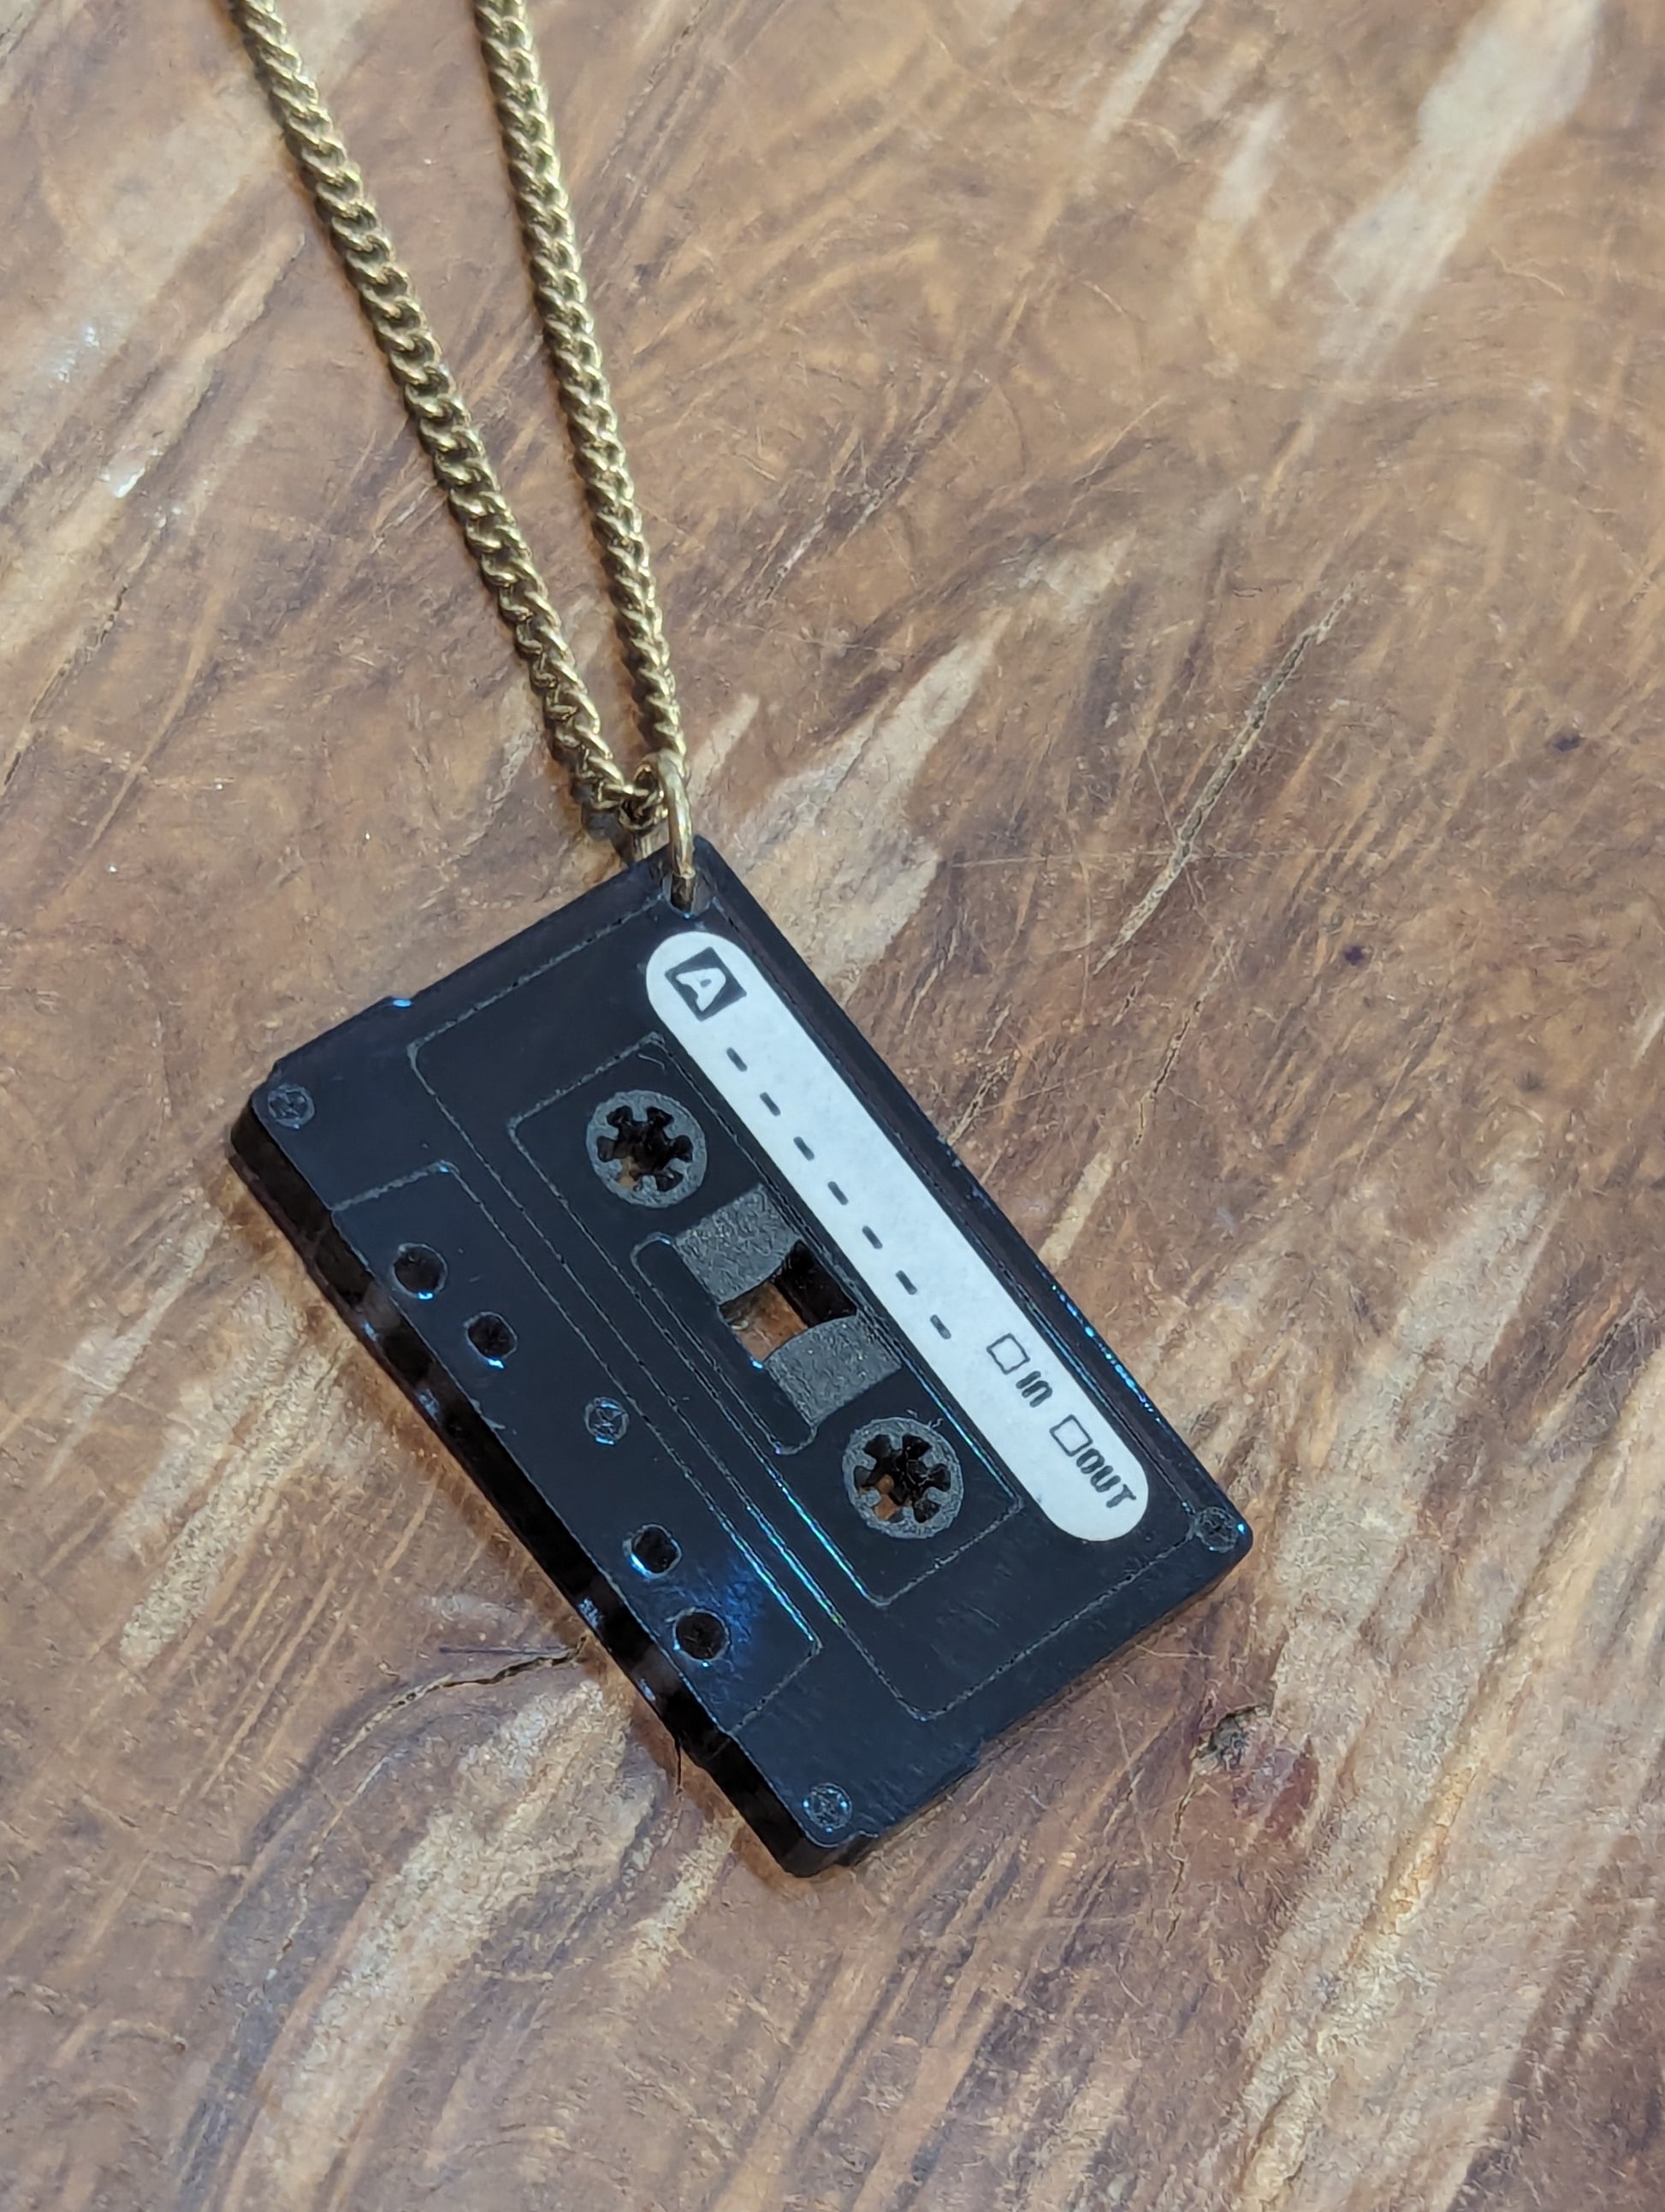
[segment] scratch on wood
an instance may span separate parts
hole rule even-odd
[[[1291,682],[1310,650],[1325,641],[1357,590],[1356,583],[1350,583],[1318,620],[1300,633],[1258,692],[1236,736],[1223,751],[1194,802],[1180,823],[1167,861],[1123,921],[1112,942],[1093,960],[1092,973],[1098,975],[1137,939],[1185,872],[1201,831],[1227,788],[1255,746],[1279,694]]]
[[[1498,1809],[1547,1788],[1569,1804],[1589,1805],[1600,1792],[1600,1826],[1610,1839],[1623,1834],[1655,1778],[1653,1742],[1624,1747],[1618,1726],[1586,1730],[1574,1744],[1560,1722],[1568,1698],[1581,1697],[1615,1719],[1635,1693],[1627,1669],[1594,1668],[1559,1624],[1580,1620],[1613,1553],[1639,1547],[1656,1519],[1656,1458],[1665,1437],[1665,1363],[1656,1358],[1633,1390],[1619,1431],[1580,1470],[1452,1729],[1413,1820],[1399,1836],[1343,1963],[1327,1971],[1325,1994],[1308,2030],[1293,2029],[1280,2055],[1278,2090],[1263,2111],[1239,2200],[1248,2212],[1273,2212],[1288,2202],[1351,2053],[1368,2047],[1419,1967],[1413,1932],[1435,1910],[1456,1853],[1455,1834],[1479,1796],[1494,1809],[1474,1817],[1494,1823]],[[1523,1858],[1510,1867],[1510,1912],[1533,1911],[1542,1940],[1572,1917],[1604,1855],[1592,1848],[1577,1865],[1534,1869]],[[1481,2111],[1492,2108],[1535,1994],[1528,1978],[1493,2000],[1517,2018],[1508,2025],[1494,2017],[1483,2050],[1465,2038],[1465,2099]],[[1644,1589],[1637,1594],[1633,1651],[1652,1649],[1665,1621],[1665,1558],[1656,1545]],[[1448,2154],[1446,2178],[1431,2200],[1450,2203],[1469,2154]],[[1467,1944],[1484,1946],[1485,1929],[1468,1923]]]
[[[1398,337],[1419,301],[1436,283],[1504,168],[1528,143],[1562,121],[1575,109],[1589,81],[1602,0],[1496,0],[1496,4],[1468,22],[1452,59],[1422,102],[1417,149],[1401,175],[1339,233],[1329,252],[1327,271],[1343,300],[1331,324],[1329,348],[1355,365]]]
[[[1133,1138],[1125,1147],[1109,1147],[1097,1154],[1082,1171],[1041,1248],[1041,1255],[1054,1271],[1064,1264],[1078,1243],[1115,1174],[1125,1168],[1146,1138],[1152,1110],[1169,1079],[1185,1042],[1208,997],[1206,989],[1198,996],[1169,1042],[1155,1079],[1139,1102]]]
[[[317,1406],[352,1346],[349,1340],[322,1352],[296,1333],[292,1353],[258,1364],[230,1387],[214,1459],[189,1454],[176,1469],[171,1462],[162,1472],[168,1486],[192,1474],[210,1486],[169,1547],[159,1570],[120,1632],[119,1649],[125,1664],[142,1671],[205,1612],[227,1568],[253,1543],[275,1507],[283,1486],[317,1437]],[[297,1324],[282,1311],[280,1293],[271,1291],[273,1309],[294,1332]],[[149,1526],[150,1501],[140,1504],[135,1525]]]
[[[1011,618],[1004,609],[988,617],[929,665],[896,701],[864,720],[815,763],[777,786],[768,809],[745,837],[758,893],[788,924],[817,936],[824,981],[846,993],[916,911],[942,865],[936,846],[911,829],[905,812],[908,791],[935,746],[966,713]],[[805,867],[805,845],[814,842],[817,866]]]
[[[83,1337],[58,1370],[44,1401],[38,1397],[0,1429],[1,1443],[24,1421],[58,1422],[53,1449],[41,1476],[49,1485],[63,1473],[107,1402],[124,1389],[173,1307],[193,1279],[218,1235],[219,1223],[198,1211],[173,1228],[163,1227],[155,1243],[162,1261],[137,1317],[125,1327],[97,1327]]]
[[[520,1707],[460,1759],[451,1789],[406,1855],[371,1887],[322,1986],[285,2032],[266,2071],[254,2128],[219,2197],[229,2209],[319,2203],[324,2183],[420,2028],[427,2006],[477,1954],[490,1929],[563,1864],[569,1873],[561,1905],[569,1917],[610,1884],[651,1800],[647,1780],[622,1771],[623,1733],[600,1687],[581,1679],[565,1694],[545,1693]]]
[[[1088,144],[1098,148],[1122,128],[1152,86],[1165,62],[1200,10],[1203,0],[1166,0],[1152,27],[1114,77],[1099,104],[1088,131]]]

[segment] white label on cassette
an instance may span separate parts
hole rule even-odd
[[[738,1119],[938,1380],[1049,1519],[1067,1533],[1092,1541],[1126,1537],[1141,1522],[1149,1498],[1145,1472],[1103,1410],[950,1216],[743,949],[708,932],[690,927],[660,943],[647,963],[647,991],[655,1013]]]

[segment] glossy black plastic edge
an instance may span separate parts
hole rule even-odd
[[[872,1850],[878,1838],[860,1834],[835,1847],[810,1837],[733,1739],[720,1729],[549,1504],[502,1445],[336,1230],[330,1213],[261,1125],[250,1100],[230,1131],[229,1153],[238,1174],[295,1248],[308,1273],[355,1336],[404,1392],[665,1726],[678,1747],[712,1777],[785,1872],[807,1877],[836,1864],[854,1864]],[[359,1325],[368,1305],[376,1314],[374,1334]]]

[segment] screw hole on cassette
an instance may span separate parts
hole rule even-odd
[[[1209,1507],[1198,1513],[1194,1520],[1194,1534],[1210,1552],[1224,1553],[1232,1550],[1244,1534],[1243,1525],[1235,1513],[1219,1507]]]
[[[584,1410],[584,1420],[590,1435],[599,1444],[613,1445],[623,1438],[629,1426],[629,1415],[624,1407],[611,1398],[598,1398],[588,1402]]]
[[[957,1515],[963,1496],[963,1482],[957,1454],[933,1428],[908,1419],[871,1422],[856,1431],[844,1453],[843,1468],[848,1494],[866,1523],[888,1535],[905,1539],[932,1538],[945,1530]]]
[[[313,1099],[303,1086],[286,1082],[275,1085],[267,1092],[267,1105],[271,1119],[283,1127],[297,1130],[312,1120],[315,1110]]]
[[[471,1345],[482,1359],[492,1365],[501,1367],[515,1350],[518,1343],[517,1333],[501,1315],[488,1311],[475,1316],[468,1323],[465,1333]]]
[[[853,1817],[853,1806],[848,1793],[836,1784],[823,1783],[813,1788],[805,1799],[805,1809],[813,1825],[826,1836],[836,1837],[848,1828]]]
[[[433,1297],[443,1285],[447,1273],[446,1262],[441,1255],[428,1245],[414,1243],[403,1245],[395,1256],[392,1270],[396,1282],[411,1296],[424,1299]]]
[[[706,1139],[697,1121],[675,1101],[654,1091],[634,1091],[611,1096],[595,1109],[588,1121],[587,1141],[592,1166],[611,1189],[635,1204],[661,1207],[684,1200],[698,1188],[704,1177],[707,1160]]]
[[[631,1540],[629,1547],[631,1560],[641,1573],[655,1578],[668,1574],[678,1564],[681,1557],[681,1547],[667,1530],[657,1525],[649,1525],[641,1529]]]
[[[728,1628],[720,1617],[707,1610],[696,1609],[680,1616],[672,1631],[678,1648],[689,1658],[707,1664],[722,1656],[729,1644]]]

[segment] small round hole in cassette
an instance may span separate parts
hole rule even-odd
[[[429,1245],[411,1242],[402,1246],[395,1256],[392,1269],[397,1283],[411,1296],[424,1299],[433,1297],[443,1285],[447,1273],[444,1258]]]
[[[471,1346],[482,1359],[492,1366],[501,1367],[517,1347],[518,1337],[512,1325],[501,1315],[495,1312],[483,1312],[475,1316],[467,1325],[465,1334]]]
[[[708,1663],[720,1657],[728,1647],[729,1635],[726,1625],[719,1615],[702,1608],[683,1614],[675,1624],[673,1633],[678,1648],[687,1656],[701,1663]]]
[[[640,1529],[630,1540],[629,1550],[633,1563],[642,1574],[655,1577],[667,1574],[677,1565],[681,1557],[681,1547],[667,1530],[657,1525],[651,1524]]]

